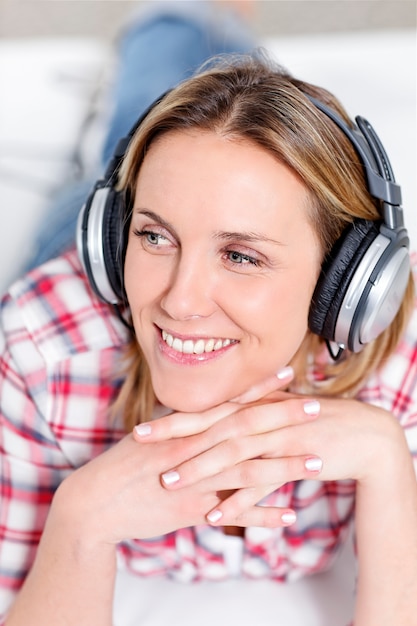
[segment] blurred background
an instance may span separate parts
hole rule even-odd
[[[255,0],[256,7],[253,13],[253,27],[259,36],[287,35],[291,34],[333,32],[355,30],[411,28],[416,27],[416,2],[412,0]],[[142,2],[129,0],[0,0],[0,37],[9,37],[92,36],[112,40],[116,31]]]
[[[19,272],[23,260],[30,255],[33,232],[52,193],[63,183],[94,171],[106,120],[106,92],[113,77],[116,43],[119,32],[143,3],[139,1],[111,0],[0,0],[0,288],[1,292]],[[407,223],[412,234],[413,244],[417,248],[416,191],[416,20],[417,6],[415,0],[255,0],[252,4],[251,25],[261,43],[286,67],[301,78],[327,87],[341,99],[352,117],[360,113],[371,121],[386,147],[402,190]]]

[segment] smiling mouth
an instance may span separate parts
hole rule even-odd
[[[180,353],[187,354],[199,354],[214,352],[233,344],[238,342],[232,339],[228,339],[214,338],[193,340],[189,339],[183,340],[178,337],[175,337],[166,331],[162,329],[162,339],[170,348]]]

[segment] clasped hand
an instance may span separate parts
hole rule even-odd
[[[278,378],[272,377],[238,398],[201,413],[174,413],[149,423],[141,424],[134,429],[133,435],[136,441],[145,444],[167,441],[180,441],[183,460],[160,475],[164,489],[171,492],[187,489],[192,495],[192,488],[203,485],[218,498],[217,504],[205,513],[205,521],[215,525],[255,526],[274,527],[292,524],[295,520],[295,511],[256,505],[266,496],[286,483],[303,479],[333,480],[352,479],[359,481],[380,480],[383,475],[382,461],[380,451],[396,445],[400,454],[404,449],[397,444],[403,440],[402,431],[390,413],[355,400],[323,398],[317,399],[280,391]]]
[[[61,503],[62,516],[86,542],[114,544],[126,539],[155,537],[186,527],[207,523],[225,526],[252,526],[275,527],[292,524],[295,520],[295,511],[258,505],[266,496],[287,483],[301,479],[330,480],[354,479],[373,489],[383,487],[389,480],[393,465],[408,452],[402,429],[391,415],[384,410],[350,399],[312,398],[279,390],[291,380],[286,380],[272,377],[237,398],[200,413],[175,413],[138,426],[117,444],[73,473],[63,484]]]

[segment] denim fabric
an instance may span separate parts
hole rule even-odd
[[[256,44],[248,28],[232,11],[220,10],[211,2],[171,2],[153,2],[124,33],[120,42],[119,67],[114,87],[114,111],[104,149],[103,159],[105,163],[110,157],[118,139],[125,135],[143,111],[158,97],[168,89],[191,75],[211,56],[227,53],[245,53],[254,48]]]

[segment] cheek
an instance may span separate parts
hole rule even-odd
[[[300,289],[296,284],[290,284],[285,291],[271,298],[270,306],[263,320],[263,327],[259,326],[259,331],[262,335],[262,353],[271,365],[276,363],[275,357],[281,367],[291,362],[300,348],[306,336],[308,329],[308,316],[312,292],[308,288]]]
[[[290,325],[294,322],[301,320],[307,321],[311,298],[315,287],[318,271],[313,273],[305,271],[299,273],[283,274],[275,280],[259,285],[252,285],[250,290],[245,293],[234,291],[232,287],[228,289],[228,300],[236,315],[246,319],[247,323],[251,323],[260,327],[264,326],[265,331],[272,329],[280,322],[285,322]]]
[[[303,336],[307,328],[308,310],[309,310],[311,293],[307,288],[300,289],[299,285],[292,282],[288,282],[276,289],[270,289],[268,293],[256,303],[256,296],[254,296],[250,307],[247,312],[258,328],[261,336],[276,337],[285,338],[285,334],[292,335],[301,333]]]
[[[156,257],[148,254],[139,248],[137,242],[134,240],[128,244],[125,261],[124,272],[124,279],[127,298],[133,314],[142,307],[152,302],[160,295],[168,281],[169,272],[167,267],[160,262],[155,262]]]
[[[305,270],[295,274],[287,275],[283,274],[275,281],[267,282],[263,285],[255,286],[247,293],[243,297],[229,290],[229,310],[236,323],[245,330],[250,338],[251,343],[256,342],[264,353],[269,353],[272,358],[276,355],[281,355],[284,360],[292,357],[299,347],[308,328],[308,315],[312,296],[316,282],[317,270],[313,272]]]

